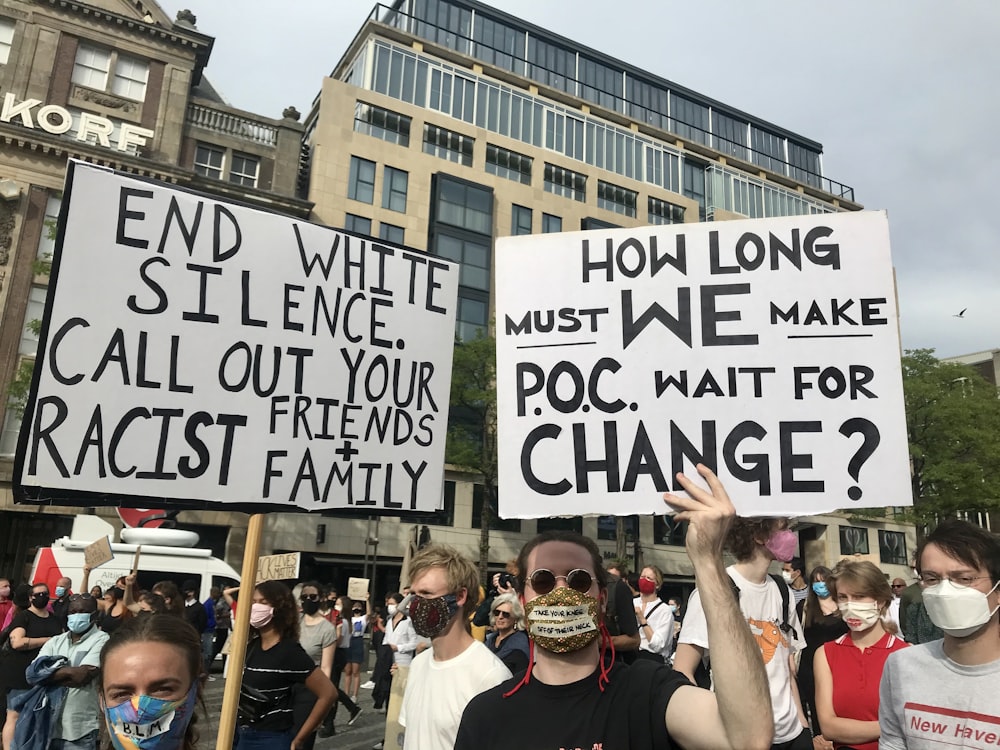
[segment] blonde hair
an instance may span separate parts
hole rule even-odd
[[[891,587],[884,573],[870,561],[846,559],[839,562],[826,580],[832,596],[836,599],[838,584],[848,585],[860,595],[873,598],[883,611],[882,614],[884,619],[889,602],[893,599]],[[898,631],[896,625],[890,621],[883,619],[883,625],[888,632],[895,635]]]
[[[450,546],[441,544],[430,544],[422,549],[412,558],[409,569],[411,583],[430,568],[442,568],[445,574],[449,592],[456,594],[463,589],[467,592],[466,600],[462,608],[465,619],[477,609],[480,583],[477,567],[456,549]]]
[[[659,568],[655,565],[645,565],[640,571],[640,577],[642,572],[648,569],[652,572],[655,581],[658,588],[663,585],[663,577],[662,573]]]

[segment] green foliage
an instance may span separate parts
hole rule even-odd
[[[35,360],[31,359],[22,359],[8,391],[8,408],[12,409],[18,418],[22,417],[27,402]]]
[[[974,368],[960,364],[943,362],[934,357],[931,349],[908,350],[902,360],[905,401],[912,473],[913,519],[919,523],[932,523],[938,518],[952,516],[961,511],[1000,510],[1000,405],[997,388],[982,377]]]

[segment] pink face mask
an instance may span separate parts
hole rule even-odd
[[[786,529],[775,532],[765,543],[765,547],[771,552],[775,559],[781,562],[790,562],[794,556],[797,545],[797,536],[791,531]]]

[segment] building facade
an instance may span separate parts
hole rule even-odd
[[[202,75],[211,54],[214,38],[200,33],[190,12],[171,20],[156,3],[143,0],[97,0],[85,3],[56,0],[1,0],[0,7],[0,284],[0,574],[20,577],[25,564],[31,562],[34,548],[69,532],[76,508],[14,506],[10,480],[21,415],[10,397],[12,384],[31,369],[37,346],[37,331],[31,324],[42,317],[48,281],[44,260],[51,256],[68,158],[78,159],[302,217],[309,216],[311,205],[297,196],[298,159],[303,127],[291,109],[280,117],[264,117],[228,106]],[[208,539],[224,545],[230,523],[245,524],[237,514],[199,514]]]
[[[0,123],[0,198],[8,178],[24,193],[9,204],[11,248],[0,269],[5,274],[0,362],[5,389],[20,359],[32,357],[32,335],[24,325],[39,314],[46,281],[33,273],[69,154],[233,197],[461,262],[457,336],[465,339],[490,326],[494,240],[506,235],[859,210],[852,188],[823,176],[821,144],[472,0],[404,0],[375,8],[322,86],[301,127],[294,119],[271,120],[225,106],[202,77],[213,42],[186,22],[169,22],[152,2],[2,2],[0,16],[12,25],[3,92],[48,104],[123,121],[106,145],[89,137],[95,126],[54,134],[27,127],[5,108]],[[480,481],[449,467],[442,510],[418,517],[378,518],[269,514],[261,552],[303,551],[303,575],[344,585],[348,576],[373,577],[376,595],[396,587],[405,550],[418,536],[448,542],[478,558],[484,492]],[[807,567],[849,555],[871,559],[892,576],[905,573],[914,542],[912,529],[891,522],[834,515],[798,520]],[[625,519],[626,555],[634,568],[650,562],[663,569],[674,594],[690,591],[694,577],[683,547],[683,529],[664,516]],[[612,517],[493,521],[490,539],[490,566],[498,571],[537,530],[571,527],[597,540],[609,560],[617,555],[616,522]],[[7,517],[64,518],[75,511],[11,507],[9,462],[18,420],[7,411],[0,465],[0,532],[27,549],[54,536],[50,527],[26,535],[24,520],[12,525]],[[234,564],[240,561],[245,517],[239,513],[183,512],[179,518]],[[62,122],[50,108],[47,123]]]

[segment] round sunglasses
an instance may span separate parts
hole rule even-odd
[[[587,593],[593,585],[593,576],[588,571],[581,569],[574,569],[564,576],[558,576],[548,569],[537,569],[530,574],[528,579],[534,592],[538,595],[543,595],[549,593],[555,588],[557,580],[561,579],[565,581],[567,586],[581,593]]]

